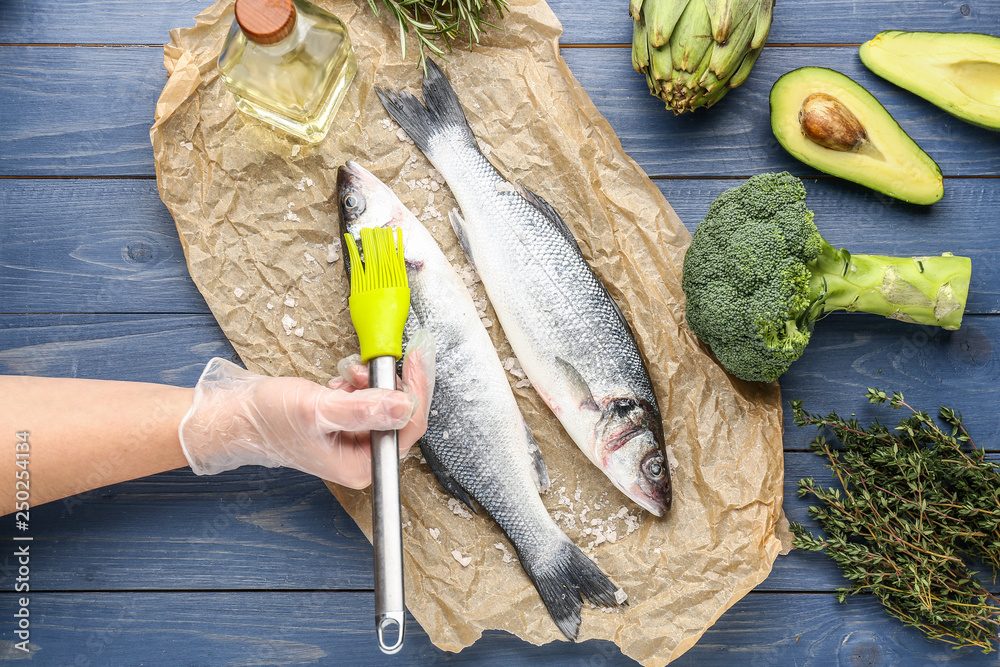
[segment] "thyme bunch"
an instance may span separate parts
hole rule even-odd
[[[985,458],[984,450],[976,448],[962,422],[961,413],[942,407],[939,412],[942,424],[905,403],[903,395],[869,388],[866,394],[869,402],[911,412],[892,430],[877,422],[865,430],[855,418],[845,420],[833,412],[826,417],[804,411],[801,401],[792,401],[795,424],[829,429],[842,446],[837,449],[821,434],[809,444],[813,451],[827,459],[842,488],[823,488],[810,478],[799,481],[799,497],[814,495],[822,504],[809,508],[809,515],[821,525],[827,537],[817,537],[800,524],[793,524],[794,546],[807,551],[824,551],[835,561],[852,585],[837,589],[837,599],[844,603],[847,596],[870,591],[891,615],[920,630],[929,637],[961,647],[976,646],[986,653],[996,650],[1000,623],[1000,599],[984,587],[969,565],[977,561],[991,571],[994,584],[1000,572],[1000,468]]]
[[[404,60],[406,56],[406,35],[412,29],[416,38],[419,51],[418,64],[426,72],[426,62],[427,52],[440,56],[452,50],[452,43],[461,39],[467,39],[470,48],[479,42],[485,27],[500,29],[485,18],[492,8],[501,19],[508,8],[507,0],[381,0],[399,24],[401,52]],[[367,0],[375,16],[379,16],[378,0]]]

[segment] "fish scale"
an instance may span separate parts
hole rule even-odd
[[[520,412],[504,370],[468,289],[429,233],[384,184],[360,166],[349,161],[338,173],[338,194],[344,231],[357,235],[363,227],[401,227],[410,293],[410,311],[405,330],[407,339],[423,329],[433,333],[437,350],[435,379],[429,423],[420,443],[421,451],[442,486],[474,510],[473,498],[497,523],[510,540],[524,568],[557,626],[569,639],[576,639],[580,622],[581,594],[600,606],[617,606],[614,584],[567,537],[549,515],[539,495],[539,487],[550,484],[543,462]]]
[[[571,231],[551,205],[521,185],[507,181],[481,152],[457,97],[437,65],[429,60],[423,87],[423,104],[409,93],[376,88],[383,105],[446,180],[463,213],[448,216],[465,252],[477,269],[502,328],[527,377],[579,448],[625,495],[658,516],[671,506],[671,490],[661,415],[651,381],[630,326],[604,286],[584,258]]]

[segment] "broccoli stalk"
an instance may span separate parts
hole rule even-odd
[[[823,239],[821,254],[808,265],[813,274],[810,283],[810,294],[813,302],[822,305],[823,314],[839,310],[867,312],[910,323],[938,326],[951,330],[960,328],[968,287],[971,264],[969,258],[955,256],[949,253],[938,256],[903,258],[875,255],[854,255],[843,249],[838,250]],[[962,287],[960,294],[956,294],[958,286]]]
[[[855,255],[832,246],[817,232],[812,213],[805,205],[805,190],[800,180],[787,173],[758,175],[721,194],[712,204],[704,221],[699,225],[685,257],[683,277],[688,325],[709,346],[728,371],[745,380],[774,381],[806,350],[815,321],[833,310],[862,311],[912,323],[959,329],[970,283],[971,260],[948,253],[930,257],[900,258],[872,255]]]

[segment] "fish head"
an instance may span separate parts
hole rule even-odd
[[[338,169],[337,180],[337,196],[342,232],[358,236],[361,228],[389,226],[400,221],[406,209],[391,190],[375,176],[356,162],[349,161]]]
[[[422,264],[420,260],[426,249],[428,235],[413,215],[399,199],[391,189],[370,172],[356,162],[348,161],[337,170],[337,195],[341,234],[351,234],[360,247],[360,233],[363,228],[398,227],[402,229],[404,237],[404,253],[408,269],[418,269]],[[345,254],[345,268],[350,276],[350,257]]]
[[[594,451],[598,464],[619,489],[643,508],[658,516],[662,515],[670,508],[672,496],[670,474],[665,452],[662,424],[658,408],[641,399],[629,397],[613,397],[603,401],[595,431],[595,442]]]

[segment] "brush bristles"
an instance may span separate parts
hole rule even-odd
[[[398,287],[407,288],[408,283],[403,250],[402,228],[393,229],[383,228],[365,228],[361,230],[361,243],[365,261],[363,265],[353,236],[347,234],[347,243],[351,266],[351,294],[358,294],[377,289]]]

